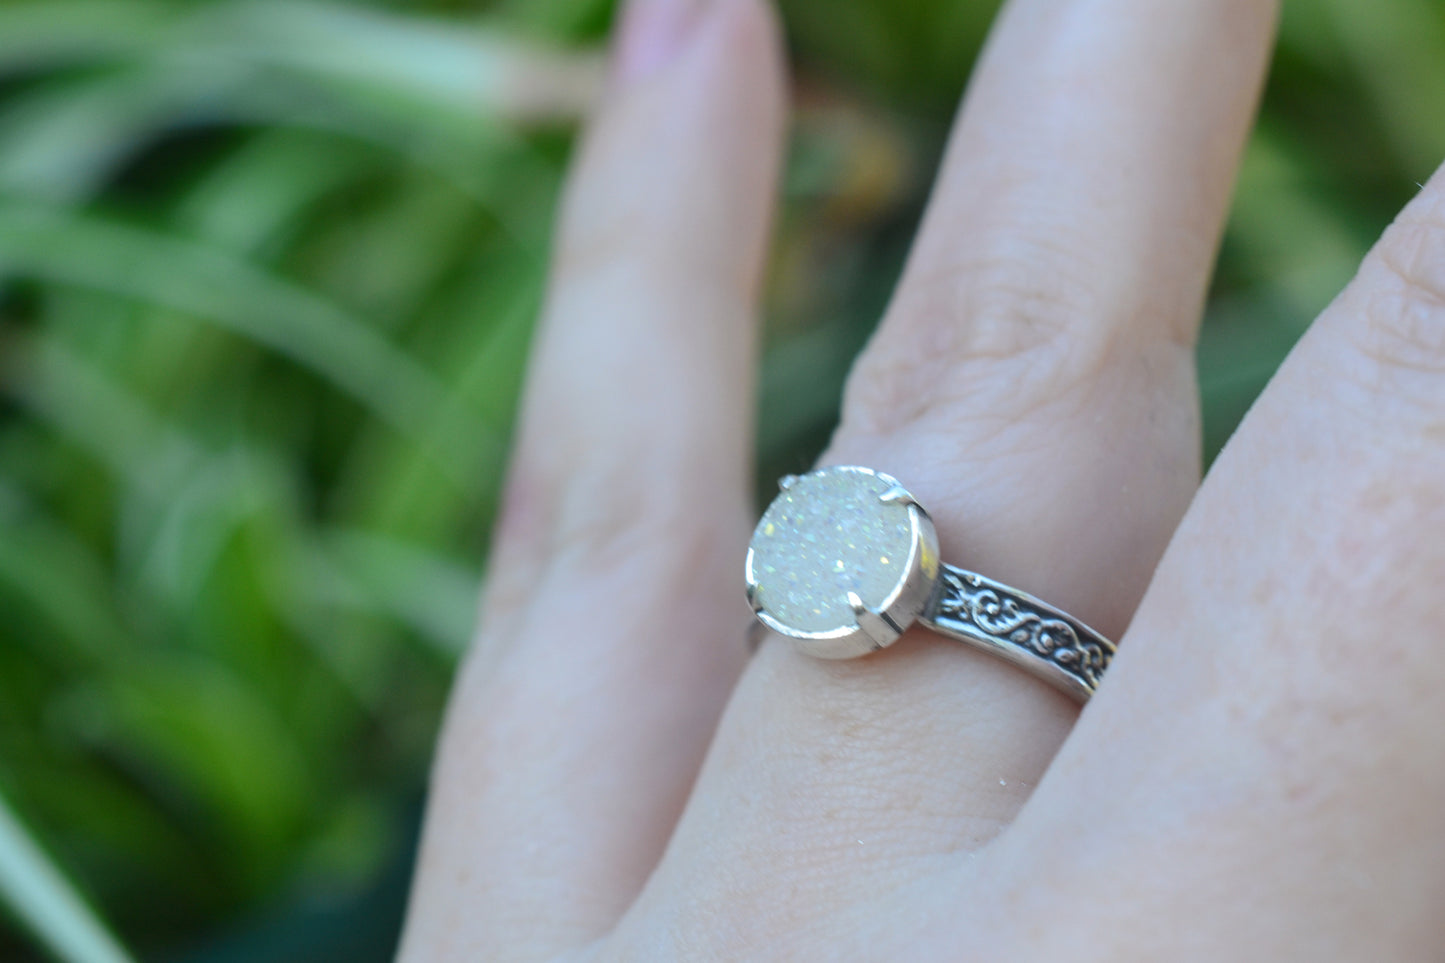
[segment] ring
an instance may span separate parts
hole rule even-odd
[[[755,530],[746,556],[746,595],[760,624],[792,639],[809,655],[827,659],[853,658],[886,648],[917,622],[944,636],[1000,656],[1083,703],[1095,692],[1115,652],[1115,645],[1080,621],[1019,590],[940,561],[936,531],[930,516],[904,486],[887,474],[856,466],[835,466],[781,479],[779,494],[764,513]]]

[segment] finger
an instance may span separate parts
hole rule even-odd
[[[922,234],[894,303],[850,382],[842,427],[826,460],[870,465],[898,476],[933,512],[946,559],[1033,591],[1110,633],[1120,632],[1197,480],[1198,450],[1190,339],[1271,36],[1273,3],[1213,0],[1016,0],[997,27],[966,101]],[[787,929],[799,904],[818,914],[878,893],[905,860],[979,845],[1012,816],[1069,728],[1076,712],[1067,701],[1018,670],[922,632],[884,652],[853,663],[814,663],[783,643],[766,645],[738,688],[690,810],[664,867],[733,857],[760,874],[776,863],[813,868],[846,851],[849,873],[812,873],[797,885],[798,904],[750,906],[758,925]],[[663,871],[649,894],[679,882]],[[754,815],[741,831],[730,821],[743,809]]]
[[[746,609],[736,596],[734,575],[747,528],[755,302],[780,149],[783,103],[780,57],[770,12],[757,0],[637,0],[628,11],[613,88],[586,139],[565,200],[550,292],[528,385],[507,505],[498,528],[479,639],[457,682],[439,754],[403,957],[434,961],[548,952],[599,935],[621,913],[659,854],[744,656],[739,634]]]
[[[1125,627],[1169,536],[1198,484],[1199,456],[1193,341],[1243,142],[1251,122],[1273,33],[1276,4],[1267,0],[1017,0],[1008,7],[981,63],[897,297],[850,381],[844,421],[830,459],[889,456],[900,478],[906,470],[954,535],[955,553],[1044,596],[1113,634]]]
[[[1445,760],[1438,735],[1445,722],[1445,665],[1439,657],[1445,614],[1445,214],[1445,175],[1438,174],[1381,240],[1349,288],[1321,317],[1284,365],[1218,461],[1160,568],[1106,688],[1020,821],[1009,864],[1022,874],[1048,869],[1049,889],[1084,886],[1112,897],[1090,906],[1087,930],[1071,933],[1107,958],[1404,960],[1437,958],[1445,930]],[[1161,943],[1182,934],[1138,933],[1139,918],[1178,919],[1188,906],[1187,953],[1165,952]],[[1128,822],[1083,815],[1133,813]],[[1120,945],[1130,931],[1149,945]]]

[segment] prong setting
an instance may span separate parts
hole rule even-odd
[[[940,562],[936,532],[928,513],[894,477],[857,466],[836,466],[781,480],[780,491],[757,524],[745,560],[745,591],[756,616],[747,637],[752,650],[769,629],[791,640],[802,652],[825,660],[867,656],[891,645],[915,624],[1017,665],[1082,702],[1092,696],[1115,653],[1115,645],[1083,623],[1020,590]]]
[[[879,500],[884,503],[895,504],[901,504],[911,506],[918,506],[918,502],[910,492],[901,485],[895,484],[886,491],[879,495]]]
[[[881,612],[869,609],[855,592],[849,592],[847,598],[853,610],[858,627],[872,644],[874,652],[892,644],[901,634],[901,630]]]
[[[760,623],[794,640],[802,650],[813,656],[832,659],[862,656],[893,644],[924,611],[938,579],[938,545],[932,522],[907,489],[889,475],[854,466],[836,466],[780,480],[781,491],[760,520],[749,548],[746,564],[747,597]]]
[[[749,605],[755,613],[762,612],[762,605],[758,598],[758,583],[754,580],[750,578],[746,584],[746,598]]]

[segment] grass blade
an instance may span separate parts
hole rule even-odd
[[[66,963],[131,963],[132,959],[21,824],[4,800],[0,796],[0,895],[20,920],[52,954]]]
[[[19,205],[0,205],[0,272],[75,285],[171,308],[214,323],[286,356],[321,376],[409,436],[426,437],[446,398],[443,388],[424,368],[374,332],[371,326],[313,293],[224,252],[172,236],[112,222]]]

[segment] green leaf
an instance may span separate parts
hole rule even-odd
[[[12,203],[0,205],[0,272],[91,288],[171,308],[224,327],[290,358],[329,380],[406,434],[426,438],[432,428],[431,416],[445,404],[446,395],[433,376],[362,322],[331,303],[230,254],[185,239],[101,219]]]
[[[14,914],[57,959],[70,963],[129,963],[132,959],[57,866],[45,853],[0,795],[0,895]]]
[[[32,0],[28,2],[11,2],[0,6],[0,73],[61,67],[77,62],[91,62],[132,55],[153,45],[173,19],[174,5],[140,0]]]

